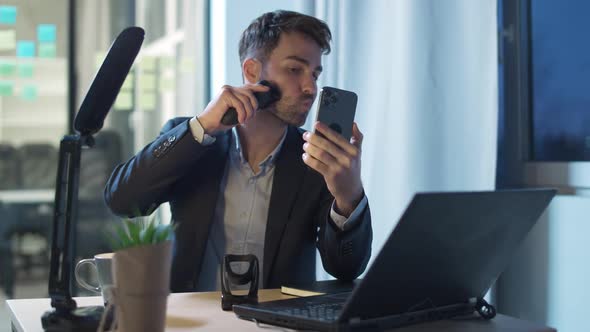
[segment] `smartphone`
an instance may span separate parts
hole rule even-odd
[[[355,92],[329,87],[323,87],[320,92],[316,115],[316,121],[320,121],[344,137],[349,142],[352,134],[352,128],[356,110],[357,100],[357,96]],[[314,134],[316,131],[314,127]]]

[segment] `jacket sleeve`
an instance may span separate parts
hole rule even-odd
[[[371,255],[372,235],[371,219],[369,206],[368,202],[361,214],[359,215],[357,220],[350,220],[352,227],[342,230],[333,222],[329,216],[333,199],[326,188],[326,192],[323,196],[321,207],[317,222],[319,227],[317,244],[324,269],[330,274],[338,279],[345,280],[353,280],[363,273],[369,261]]]
[[[187,172],[194,171],[194,166],[198,160],[210,147],[203,146],[194,139],[189,129],[188,118],[179,118],[168,121],[163,127],[159,136],[126,162],[121,164],[116,167],[108,180],[104,190],[104,198],[107,205],[114,214],[124,217],[132,217],[149,215],[162,203],[168,201],[174,184]]]

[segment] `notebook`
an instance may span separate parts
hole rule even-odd
[[[330,280],[317,281],[307,284],[289,284],[281,286],[281,293],[288,295],[303,297],[327,294],[333,294],[345,292],[351,292],[355,285],[359,283],[360,279],[352,281]]]
[[[362,280],[349,292],[305,297],[245,305],[234,305],[233,310],[238,317],[257,322],[282,326],[290,328],[326,331],[383,329],[432,320],[449,318],[478,312],[483,318],[493,318],[496,310],[482,298],[507,265],[521,242],[543,212],[556,193],[554,189],[523,189],[519,190],[464,192],[421,193],[415,195]]]

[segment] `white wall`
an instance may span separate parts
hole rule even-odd
[[[481,190],[494,189],[495,181],[497,123],[497,74],[496,1],[449,0],[445,1],[427,0],[382,1],[325,0],[318,1],[320,18],[326,19],[334,34],[333,53],[326,57],[321,83],[355,91],[359,97],[356,120],[364,134],[362,177],[371,207],[374,233],[373,252],[378,252],[414,193],[420,191]]]
[[[580,196],[561,195],[556,197],[525,241],[498,285],[498,304],[502,311],[511,315],[543,323],[565,332],[586,331],[590,329],[588,318],[590,307],[587,300],[590,296],[590,250],[588,244],[588,236],[590,232],[590,197]]]

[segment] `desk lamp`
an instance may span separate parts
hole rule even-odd
[[[93,135],[102,128],[105,118],[115,99],[138,53],[144,38],[144,30],[138,27],[129,27],[120,33],[111,46],[86,95],[75,119],[74,128],[79,133],[64,136],[60,143],[58,172],[56,182],[50,270],[48,290],[53,310],[46,312],[41,318],[43,329],[47,331],[96,331],[104,310],[102,306],[78,308],[76,302],[71,296],[71,277],[75,248],[75,223],[77,216],[77,207],[81,149],[85,147],[92,147],[94,143]]]

